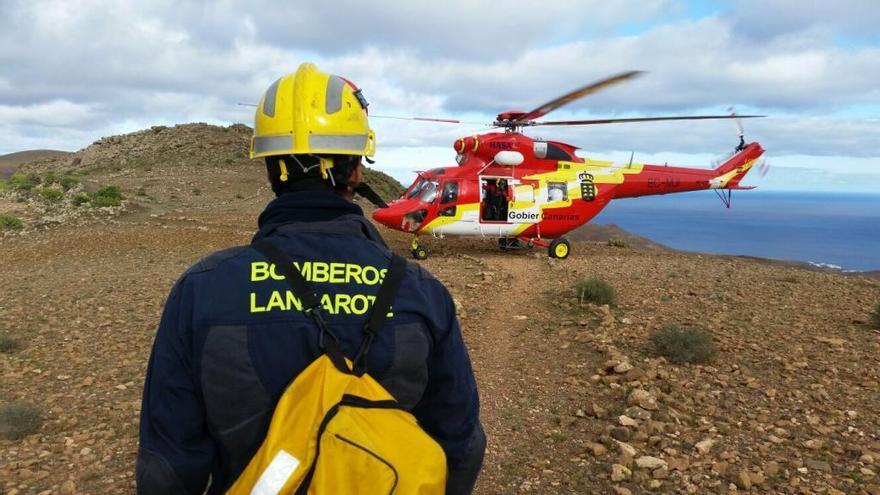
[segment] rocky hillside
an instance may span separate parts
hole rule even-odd
[[[243,124],[223,127],[197,123],[171,127],[159,126],[129,134],[102,138],[84,149],[72,154],[40,155],[38,160],[21,164],[16,174],[0,181],[0,213],[21,220],[19,231],[67,223],[117,216],[123,212],[136,216],[161,216],[171,211],[179,213],[192,210],[242,204],[252,201],[267,190],[262,161],[249,159],[247,155],[252,130]],[[398,197],[404,188],[394,179],[382,172],[365,167],[365,178],[381,196],[390,199]],[[95,200],[95,196],[109,187],[118,189],[118,201],[104,202]]]
[[[752,260],[580,241],[567,260],[550,260],[542,250],[501,253],[490,239],[425,239],[432,256],[423,263],[453,292],[480,389],[483,421],[489,437],[487,456],[477,489],[478,494],[515,493],[705,493],[880,494],[880,332],[869,313],[880,301],[880,281]],[[26,172],[0,192],[0,213],[16,212],[27,224],[0,237],[0,385],[0,494],[132,493],[141,387],[156,326],[167,292],[183,270],[213,250],[248,242],[262,207],[271,199],[260,166],[245,159],[248,130],[191,124],[105,139],[72,156],[24,167]],[[81,213],[39,224],[55,208],[50,190],[60,190],[62,209]],[[393,249],[408,255],[408,237],[383,230]]]
[[[22,164],[69,155],[69,152],[53,150],[28,150],[4,155],[0,155],[0,178],[7,177],[16,171]]]

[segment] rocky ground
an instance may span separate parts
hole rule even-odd
[[[550,260],[542,250],[501,253],[491,240],[426,240],[432,256],[423,262],[454,294],[480,388],[489,446],[477,493],[880,493],[880,334],[869,325],[867,313],[880,299],[880,281],[741,259],[578,242],[568,260]],[[248,241],[258,212],[270,198],[260,168],[245,161],[235,141],[229,163],[222,154],[195,161],[158,153],[122,137],[115,145],[127,147],[127,156],[110,147],[99,160],[82,153],[42,167],[87,168],[80,176],[87,189],[111,183],[123,187],[125,206],[105,212],[99,209],[54,223],[42,223],[29,204],[9,201],[30,224],[22,230],[0,235],[0,336],[16,340],[21,348],[0,353],[0,405],[34,404],[45,418],[39,430],[18,440],[0,440],[0,494],[132,493],[141,387],[153,335],[166,294],[180,273],[207,252]],[[653,354],[648,336],[668,324],[701,326],[711,334],[719,353],[709,365],[674,365]],[[619,302],[613,307],[579,304],[573,288],[578,281],[596,275],[616,288]],[[188,127],[186,139],[174,134],[170,140],[189,153],[216,137]],[[407,254],[408,238],[385,230],[394,250]],[[135,163],[130,157],[153,154],[166,159]],[[110,156],[127,164],[108,166]]]

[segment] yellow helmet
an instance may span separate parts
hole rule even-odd
[[[251,141],[250,157],[255,158],[278,155],[305,154],[334,154],[372,156],[375,150],[375,133],[369,128],[365,100],[358,89],[350,82],[340,77],[319,71],[313,63],[302,63],[295,73],[288,74],[275,81],[262,97],[255,113],[254,134]]]

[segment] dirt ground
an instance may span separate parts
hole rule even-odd
[[[426,239],[431,256],[422,263],[450,288],[459,306],[459,316],[480,388],[483,421],[490,441],[476,493],[777,493],[880,494],[880,332],[869,327],[868,311],[880,301],[879,281],[741,259],[577,242],[567,260],[550,260],[542,249],[501,253],[492,240]],[[155,169],[113,176],[128,196],[126,209],[116,215],[86,215],[67,222],[0,236],[0,334],[20,341],[21,349],[0,354],[0,406],[23,401],[38,406],[46,419],[39,431],[19,440],[0,440],[0,494],[133,493],[139,407],[145,368],[164,299],[177,277],[196,260],[217,249],[249,242],[259,210],[271,198],[254,167],[237,167],[219,179],[196,171]],[[648,335],[669,324],[698,326],[710,332],[719,352],[707,365],[674,365],[653,355]],[[604,279],[618,291],[616,306],[580,305],[573,288],[578,281],[595,276]],[[395,251],[408,255],[408,238],[383,229]],[[109,174],[84,179],[107,182]]]

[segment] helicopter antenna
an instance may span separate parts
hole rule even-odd
[[[477,173],[477,175],[478,175],[484,171],[490,166],[494,163],[495,163],[495,159],[493,157],[493,159],[486,163]]]

